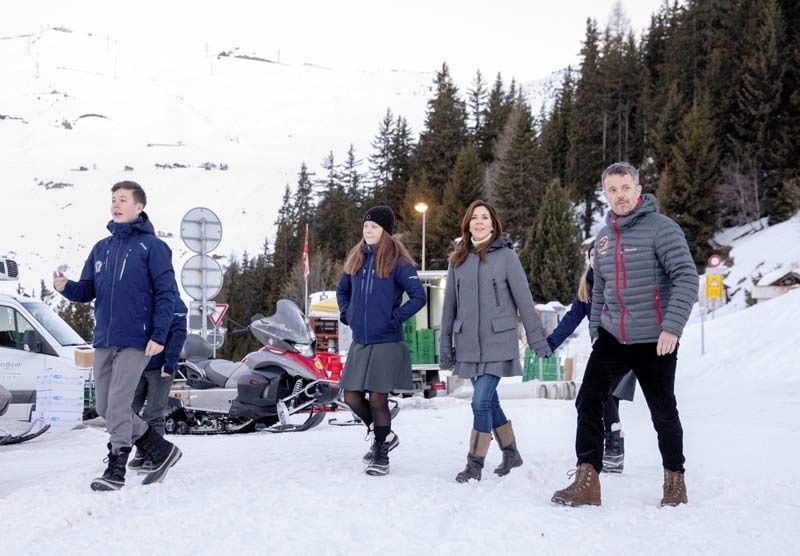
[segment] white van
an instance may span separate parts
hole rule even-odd
[[[35,401],[36,378],[48,369],[75,369],[75,349],[81,347],[90,347],[84,339],[43,302],[31,297],[14,293],[0,294],[0,383],[12,393],[12,404],[4,418],[30,420],[32,405]],[[16,280],[16,266],[12,261],[0,258],[3,267],[0,271],[0,281]],[[8,267],[13,266],[14,272],[10,275]]]

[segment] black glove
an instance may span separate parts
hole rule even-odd
[[[439,368],[442,370],[449,370],[453,368],[455,363],[455,352],[454,348],[440,347],[439,362]]]

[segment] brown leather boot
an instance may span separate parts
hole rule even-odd
[[[688,503],[688,498],[684,474],[664,469],[663,497],[660,504],[662,506],[675,506]]]
[[[511,421],[507,421],[504,425],[493,429],[495,439],[497,440],[498,444],[502,451],[502,463],[493,472],[500,476],[504,476],[510,473],[511,469],[522,465],[523,461],[517,447]]]
[[[460,483],[465,483],[472,479],[481,481],[481,472],[484,465],[485,458],[489,448],[492,437],[490,433],[483,433],[472,429],[470,439],[470,448],[467,457],[467,464],[465,469],[456,475],[456,481]]]
[[[585,463],[578,466],[574,471],[570,471],[568,476],[574,476],[573,483],[563,490],[556,491],[551,499],[552,502],[573,507],[577,506],[590,505],[601,506],[601,488],[599,479],[599,475],[595,468],[589,463]]]

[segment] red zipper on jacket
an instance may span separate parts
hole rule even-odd
[[[622,343],[626,343],[625,325],[624,321],[627,311],[627,309],[623,300],[620,285],[620,266],[623,277],[623,283],[622,288],[627,287],[626,280],[626,275],[624,263],[624,257],[622,249],[622,236],[621,231],[617,223],[619,216],[615,215],[613,222],[614,227],[617,238],[615,249],[615,290],[621,306],[621,313],[620,328]]]
[[[660,326],[662,324],[663,318],[659,291],[657,286],[654,289],[655,307],[657,315],[657,319]]]

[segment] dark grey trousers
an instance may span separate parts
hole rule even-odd
[[[141,418],[152,428],[163,437],[165,433],[165,422],[164,418],[167,410],[169,394],[173,380],[173,376],[161,377],[161,370],[149,370],[143,372],[136,389],[132,409],[137,416],[141,412]]]
[[[96,405],[98,413],[105,418],[113,453],[118,452],[120,448],[129,447],[146,432],[148,425],[131,410],[135,392],[144,368],[149,360],[142,349],[111,347],[109,348],[96,348],[94,356],[94,376],[96,391]]]

